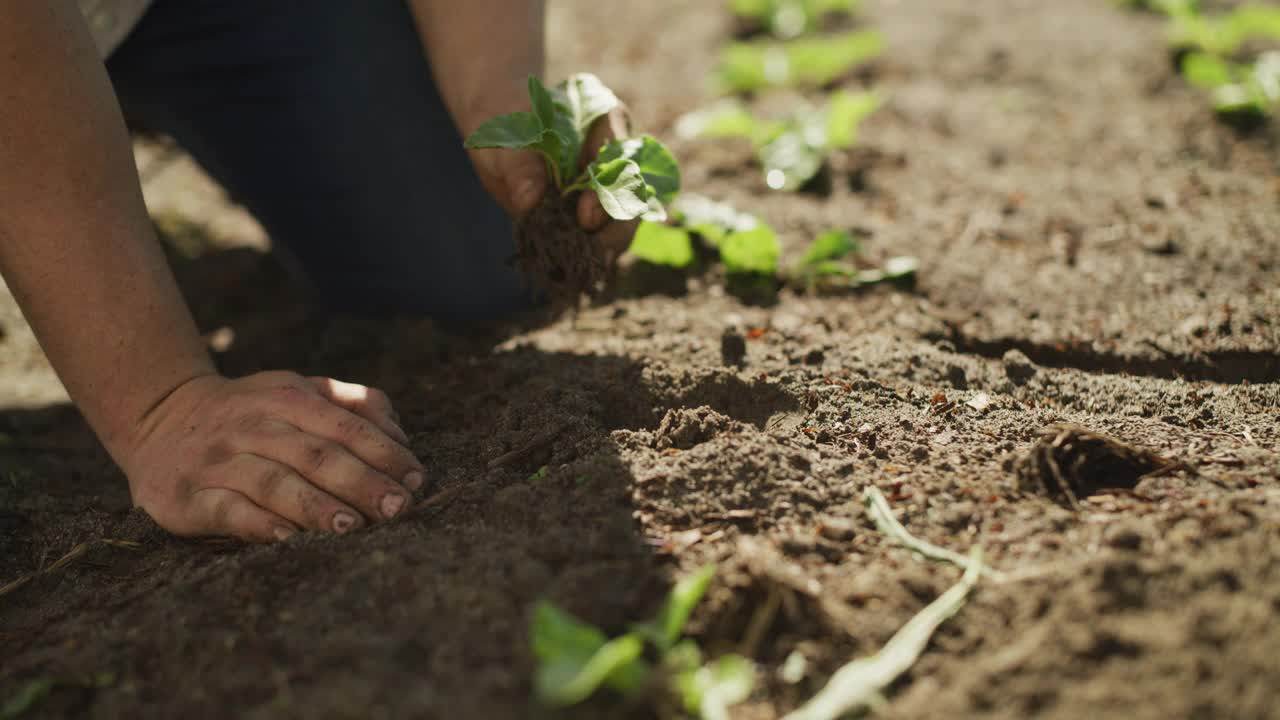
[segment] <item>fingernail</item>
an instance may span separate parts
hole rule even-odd
[[[407,474],[403,480],[403,484],[411,491],[415,491],[421,488],[425,481],[425,478],[422,472],[414,471]]]
[[[396,493],[391,493],[384,496],[381,502],[381,509],[384,517],[389,519],[398,514],[405,504],[405,497]]]
[[[285,541],[291,538],[296,533],[291,529],[280,526],[278,526],[273,529],[273,534],[278,541]]]
[[[541,199],[542,189],[540,185],[537,181],[529,178],[517,182],[513,196],[513,200],[518,210],[525,211],[531,210],[538,204]]]
[[[342,533],[346,533],[355,527],[358,522],[354,515],[345,511],[340,511],[334,514],[332,522],[335,532]]]

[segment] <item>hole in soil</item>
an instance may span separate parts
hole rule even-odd
[[[1042,436],[1018,462],[1016,469],[1023,490],[1045,494],[1062,504],[1075,508],[1081,498],[1088,497],[1107,489],[1132,489],[1147,474],[1172,467],[1173,462],[1150,451],[1071,425],[1057,425],[1046,428]]]

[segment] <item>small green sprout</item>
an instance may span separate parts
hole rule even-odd
[[[806,107],[786,121],[757,120],[739,103],[730,100],[684,116],[677,122],[677,133],[686,138],[715,138],[738,137],[748,139],[755,145],[766,183],[771,189],[789,191],[800,190],[820,172],[830,153],[851,148],[856,144],[858,128],[861,122],[881,107],[884,101],[878,93],[841,91],[833,94],[826,105],[820,108]]]
[[[1228,56],[1236,53],[1248,41],[1254,39],[1280,39],[1280,7],[1255,4],[1245,4],[1230,12],[1216,16],[1203,15],[1192,9],[1174,7],[1170,13],[1170,43],[1173,47],[1204,51],[1212,54]]]
[[[817,28],[825,16],[838,13],[850,14],[857,6],[859,0],[730,0],[731,11],[740,18],[753,22],[778,37],[784,39],[790,39]]]
[[[848,256],[857,254],[861,249],[861,243],[852,233],[842,230],[829,230],[819,235],[808,248],[800,260],[790,271],[788,281],[795,285],[799,285],[810,291],[821,290],[847,290],[892,281],[902,280],[914,276],[918,270],[918,261],[915,257],[903,256],[890,258],[880,269],[861,269],[847,262],[841,262]]]
[[[546,478],[550,469],[545,465],[540,468],[528,478],[528,482],[537,482]]]
[[[1211,91],[1214,110],[1223,115],[1247,115],[1261,118],[1273,116],[1280,105],[1280,52],[1272,51],[1260,55],[1252,65],[1234,63],[1212,54],[1199,52],[1188,53],[1183,59],[1182,72],[1190,84]]]
[[[656,618],[636,625],[631,632],[610,640],[604,633],[543,601],[535,610],[532,629],[533,651],[539,662],[534,686],[539,701],[552,706],[567,706],[581,703],[603,686],[628,696],[650,686],[654,672],[659,672],[687,710],[706,720],[726,720],[728,707],[748,697],[754,684],[755,671],[748,660],[731,654],[704,665],[701,651],[693,640],[680,640],[689,616],[707,590],[716,568],[712,564],[677,582]],[[657,671],[643,655],[647,641],[658,656]]]
[[[728,275],[774,276],[777,270],[780,247],[774,230],[753,216],[738,211],[726,203],[719,203],[697,195],[685,194],[671,206],[674,225],[644,222],[638,229],[630,251],[640,259],[677,268],[689,267],[695,260],[694,235],[700,237],[717,250]]]
[[[775,87],[824,87],[847,75],[856,67],[880,55],[884,48],[883,36],[873,31],[854,31],[828,36],[803,38],[786,42],[754,41],[730,43],[722,50],[718,72],[718,82],[727,93],[752,92]]]
[[[635,632],[610,640],[598,629],[581,621],[543,601],[535,610],[532,632],[532,649],[539,662],[535,683],[535,691],[540,701],[550,706],[566,706],[583,702],[603,685],[624,694],[633,693],[643,686],[650,670],[643,658],[643,639]]]
[[[470,149],[534,150],[542,155],[554,185],[563,194],[587,190],[595,192],[606,212],[613,218],[626,221],[638,218],[660,220],[666,218],[665,205],[671,202],[679,191],[680,179],[678,164],[667,148],[650,136],[614,140],[606,144],[582,171],[578,164],[593,123],[619,107],[619,98],[594,75],[584,73],[575,75],[554,89],[548,89],[535,77],[529,77],[528,88],[533,111],[513,113],[490,119],[466,139],[465,146]]]

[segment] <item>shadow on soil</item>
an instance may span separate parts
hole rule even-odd
[[[310,534],[271,548],[170,538],[130,505],[125,484],[73,409],[0,410],[0,429],[10,440],[0,455],[1,584],[34,573],[35,577],[0,601],[0,636],[6,649],[0,688],[10,694],[30,680],[53,679],[57,686],[29,717],[78,715],[224,717],[230,707],[243,717],[290,715],[365,716],[378,712],[415,717],[527,717],[534,662],[527,641],[529,610],[544,597],[613,634],[652,614],[669,587],[670,565],[634,518],[632,471],[611,431],[655,428],[668,410],[706,405],[757,428],[794,406],[789,397],[750,386],[729,373],[663,374],[629,358],[544,352],[529,348],[494,353],[494,338],[448,335],[426,321],[301,320],[253,327],[229,317],[236,340],[220,357],[224,366],[246,371],[271,366],[316,370],[389,389],[432,476],[420,505],[400,519],[342,538]],[[130,547],[96,544],[60,567],[58,561],[83,544],[105,539],[135,542]],[[85,678],[112,676],[107,688],[87,689]]]

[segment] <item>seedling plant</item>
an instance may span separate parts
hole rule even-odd
[[[730,0],[731,11],[740,19],[759,27],[782,39],[791,39],[818,28],[823,20],[829,15],[853,13],[858,4],[858,0]]]
[[[771,40],[735,42],[727,45],[722,49],[718,72],[718,82],[725,92],[744,93],[779,87],[826,87],[883,52],[884,40],[876,31],[851,31],[827,36],[804,37],[783,42]]]
[[[1169,17],[1169,41],[1180,70],[1188,82],[1209,92],[1215,111],[1225,119],[1239,121],[1246,125],[1274,116],[1280,104],[1280,52],[1268,51],[1251,58],[1244,50],[1255,40],[1280,40],[1280,7],[1246,3],[1225,14],[1206,15],[1195,0],[1128,0],[1127,5],[1157,11]]]
[[[685,624],[693,610],[707,590],[716,570],[710,564],[676,584],[655,619],[637,624],[625,635],[610,639],[603,632],[544,601],[536,607],[532,625],[532,647],[538,663],[534,686],[538,700],[546,705],[563,707],[580,704],[603,687],[630,697],[652,688],[664,688],[684,713],[705,720],[727,720],[729,707],[748,698],[754,685],[755,671],[750,661],[736,655],[725,655],[707,664],[695,641],[682,637]]]
[[[779,282],[812,292],[842,291],[890,281],[900,281],[914,276],[918,268],[918,260],[906,256],[890,258],[881,268],[869,268],[853,262],[863,247],[854,233],[843,230],[829,230],[816,237],[797,263],[784,271],[780,269],[781,247],[775,230],[752,215],[738,211],[730,205],[693,194],[685,194],[672,205],[672,217],[667,223],[645,222],[640,225],[631,248],[632,254],[643,261],[685,270],[696,263],[699,241],[717,250],[731,284],[767,283],[773,288]]]
[[[466,139],[466,148],[538,152],[543,158],[553,185],[540,206],[517,223],[516,235],[519,264],[532,279],[558,299],[576,301],[581,293],[591,293],[604,278],[607,260],[598,244],[577,226],[575,207],[580,192],[595,192],[607,215],[619,221],[665,219],[665,205],[673,200],[681,188],[679,166],[668,149],[651,136],[616,139],[607,143],[587,161],[583,161],[585,146],[595,123],[619,107],[619,98],[594,75],[581,72],[550,90],[535,77],[529,77],[528,88],[532,110],[491,118]]]
[[[686,138],[745,138],[753,143],[768,187],[775,190],[796,191],[805,187],[824,167],[833,153],[850,149],[856,144],[859,124],[882,106],[883,101],[879,93],[838,91],[822,107],[804,106],[785,119],[778,121],[757,118],[736,100],[725,100],[709,108],[685,115],[677,123],[677,133]]]

